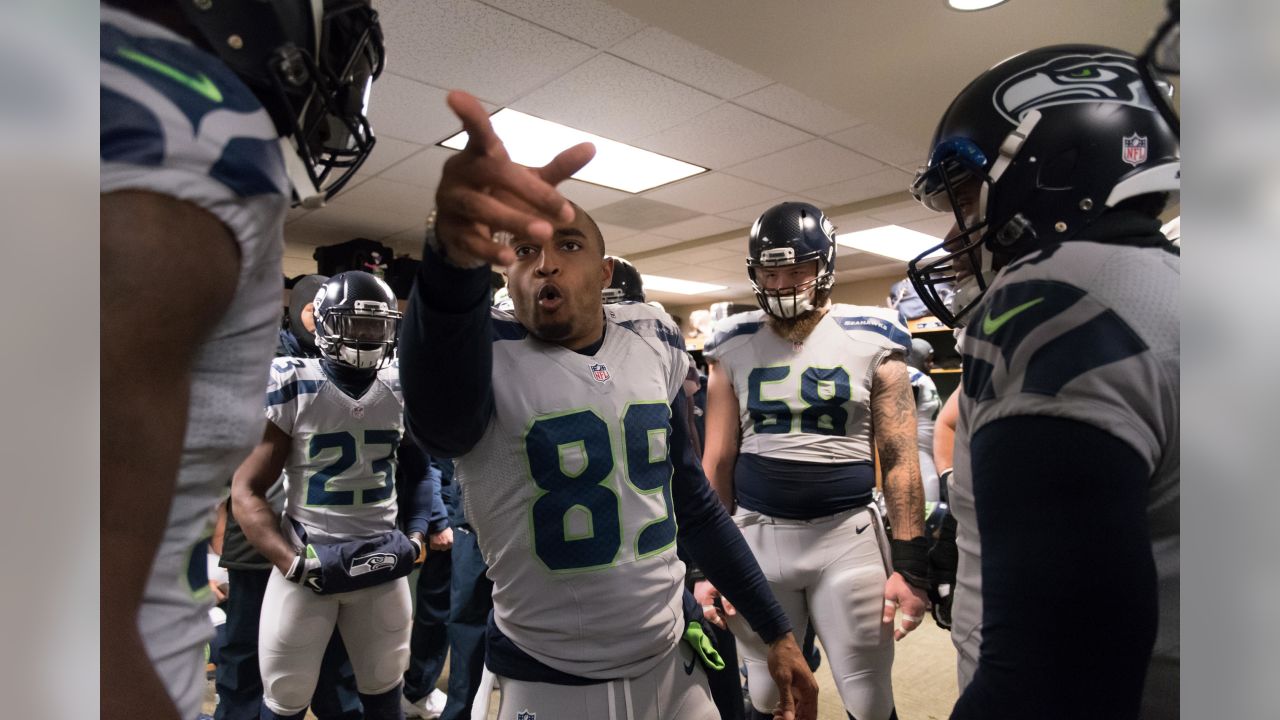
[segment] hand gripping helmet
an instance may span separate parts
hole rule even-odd
[[[826,299],[834,283],[834,265],[836,253],[835,228],[819,209],[806,203],[784,202],[765,211],[755,222],[750,231],[747,262],[748,272],[759,306],[769,315],[779,318],[797,317],[820,306]],[[817,259],[817,273],[814,279],[801,285],[783,289],[764,289],[756,276],[760,268],[777,268],[810,262]]]
[[[317,208],[346,184],[373,149],[375,140],[366,115],[371,85],[383,70],[384,50],[379,18],[367,0],[178,0],[185,14],[215,53],[242,79],[264,105],[286,143],[285,162],[295,193],[295,203]]]
[[[1180,177],[1179,142],[1144,89],[1134,56],[1122,51],[1091,45],[1059,45],[1030,51],[1001,62],[975,79],[950,103],[934,134],[929,157],[910,188],[914,196],[932,210],[955,213],[957,224],[947,241],[924,252],[909,263],[908,274],[922,299],[936,317],[952,327],[959,327],[1003,264],[1036,249],[1072,239],[1103,213],[1132,198],[1178,193]],[[978,193],[967,214],[960,199],[962,185]],[[954,281],[956,290],[947,303],[938,289]]]
[[[641,302],[646,302],[641,275],[634,265],[625,259],[617,256],[611,256],[614,262],[612,279],[610,286],[602,291],[602,298],[605,305],[624,301]]]
[[[346,366],[362,369],[376,369],[386,366],[392,358],[397,344],[399,323],[402,315],[397,309],[397,301],[391,289],[382,279],[363,271],[347,271],[333,276],[320,288],[315,297],[316,343],[323,357]]]

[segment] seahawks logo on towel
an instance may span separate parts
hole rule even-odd
[[[1006,120],[1016,126],[1029,110],[1059,105],[1102,102],[1129,105],[1153,111],[1154,107],[1143,88],[1141,80],[1131,60],[1119,55],[1106,53],[1094,55],[1071,55],[1059,57],[1010,77],[998,86],[993,97],[994,106]]]
[[[394,569],[397,563],[397,557],[390,553],[374,553],[354,558],[348,571],[349,576],[355,577],[377,571]]]

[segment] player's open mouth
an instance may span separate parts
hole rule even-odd
[[[564,301],[564,297],[559,288],[553,285],[547,284],[540,289],[537,295],[537,303],[540,309],[551,312],[559,308]]]

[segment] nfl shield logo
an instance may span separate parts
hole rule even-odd
[[[610,374],[607,368],[604,364],[594,363],[589,366],[595,380],[600,383],[607,382],[610,378]]]
[[[1123,147],[1122,152],[1122,157],[1123,161],[1131,165],[1136,166],[1147,161],[1148,153],[1148,138],[1144,136],[1140,136],[1135,133],[1131,136],[1122,138]]]
[[[517,720],[536,720],[536,713],[530,712],[526,709],[517,713]]]

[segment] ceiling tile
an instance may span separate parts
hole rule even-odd
[[[309,256],[314,247],[338,244],[362,235],[360,232],[354,232],[351,227],[327,225],[308,220],[294,223],[286,227],[285,232],[286,253],[291,253],[297,256]]]
[[[613,242],[639,234],[640,230],[602,222],[596,221],[606,242],[606,246]],[[593,220],[595,218],[593,213]]]
[[[413,185],[431,191],[425,195],[432,198],[441,177],[444,163],[455,154],[453,150],[432,146],[384,171],[378,177],[387,180]]]
[[[825,186],[835,182],[866,175],[884,167],[880,162],[837,145],[827,140],[817,139],[799,146],[780,151],[725,169],[728,174],[749,179],[791,192],[800,192],[810,188]]]
[[[557,189],[565,197],[588,211],[622,200],[632,197],[631,194],[591,183],[570,179],[560,184]]]
[[[378,177],[374,177],[356,187],[336,196],[330,204],[334,206],[357,206],[368,209],[377,209],[418,216],[425,219],[434,204],[433,194],[420,186],[397,182]]]
[[[389,71],[445,88],[463,88],[474,95],[500,105],[505,104],[569,70],[597,52],[589,46],[504,12],[472,0],[387,0],[378,4],[385,35]]]
[[[888,164],[897,165],[919,164],[927,154],[927,137],[917,142],[896,132],[871,123],[866,123],[859,126],[828,135],[829,139],[843,146],[874,158]]]
[[[611,55],[598,55],[510,105],[515,109],[619,141],[628,142],[669,128],[710,109],[721,102],[713,96]]]
[[[684,250],[660,256],[662,260],[681,263],[688,266],[700,266],[705,263],[715,262],[729,258],[741,260],[741,256],[736,253],[713,246]]]
[[[704,213],[724,215],[724,211],[740,207],[745,203],[756,203],[780,196],[779,190],[717,172],[700,175],[647,192],[645,197],[698,211]]]
[[[390,137],[423,145],[434,145],[459,131],[462,125],[445,103],[446,91],[391,73],[384,73],[375,84],[370,100],[370,123],[378,138]]]
[[[383,135],[378,135],[374,150],[355,175],[341,192],[342,195],[391,166],[411,156],[425,147],[420,144],[407,142]]]
[[[939,214],[913,200],[909,200],[880,208],[866,214],[871,217],[889,224],[904,225],[911,222],[935,218]]]
[[[636,141],[639,146],[683,160],[714,169],[719,169],[815,139],[811,135],[765,116],[729,103],[725,103],[709,111],[662,132]]]
[[[936,213],[934,217],[923,220],[908,222],[904,227],[941,239],[945,238],[955,223],[955,217],[949,213]]]
[[[644,22],[622,11],[596,0],[482,0],[486,4],[506,11],[537,24],[599,48],[609,47],[646,27]]]
[[[286,218],[286,224],[293,222],[305,216],[311,210],[298,206],[294,206],[287,211]]]
[[[655,27],[648,27],[609,49],[611,53],[722,98],[733,98],[762,88],[772,83],[770,79],[684,39]]]
[[[356,205],[344,205],[335,203],[311,213],[305,218],[286,226],[300,233],[306,233],[318,226],[325,226],[340,230],[346,235],[343,240],[358,237],[378,239],[414,228],[425,227],[425,214],[396,212],[381,208]]]
[[[629,254],[644,252],[675,243],[672,239],[642,233],[621,240],[608,242],[608,250],[610,254],[625,257]]]
[[[804,192],[830,206],[845,204],[886,195],[904,190],[911,183],[912,175],[896,168],[886,168],[871,174],[815,188],[808,189]]]
[[[804,202],[820,207],[822,204],[811,198],[795,195],[784,195],[775,196],[765,202],[755,202],[747,206],[717,213],[721,217],[727,218],[748,226],[754,223],[757,218],[766,210],[784,201],[795,202]]]
[[[695,217],[700,213],[683,207],[664,203],[647,197],[631,196],[626,199],[591,210],[591,216],[599,223],[606,223],[639,230],[648,230],[656,227],[668,225]]]
[[[681,240],[692,240],[717,234],[741,228],[741,223],[712,215],[703,215],[679,223],[655,228],[650,231],[654,234]]]
[[[774,84],[738,98],[734,102],[817,135],[827,135],[859,124],[860,120],[842,111],[807,96],[785,85]]]
[[[837,236],[843,234],[882,227],[885,223],[870,217],[864,214],[855,214],[857,215],[834,216],[828,217],[836,228]]]

